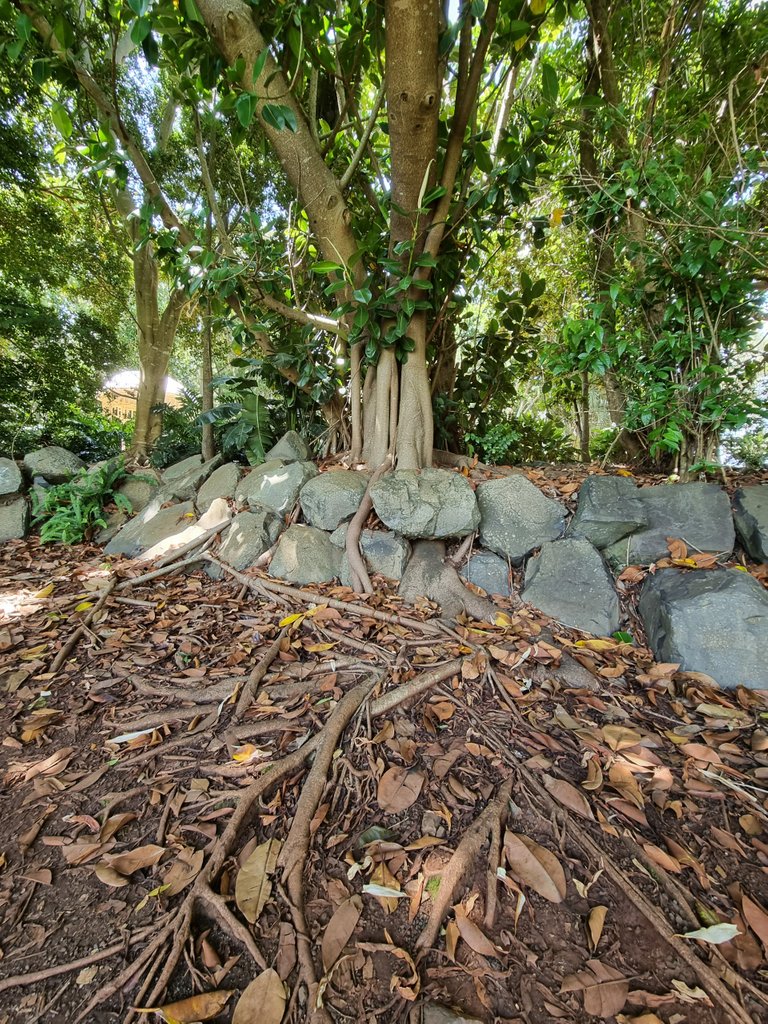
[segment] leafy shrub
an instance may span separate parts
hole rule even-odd
[[[88,462],[95,462],[118,457],[130,443],[134,425],[133,421],[124,422],[102,414],[79,411],[76,415],[69,417],[53,427],[50,431],[51,443],[65,448],[73,452]]]
[[[162,416],[162,432],[154,446],[150,455],[150,462],[154,467],[162,469],[201,451],[202,437],[200,418],[201,412],[201,399],[190,391],[184,391],[179,408],[163,403],[153,408],[153,412],[159,412]]]
[[[123,458],[117,458],[109,461],[95,469],[82,471],[70,481],[47,489],[36,488],[32,491],[33,505],[33,523],[41,525],[40,536],[43,543],[53,542],[71,544],[91,538],[96,530],[108,526],[104,514],[105,505],[113,504],[129,514],[132,510],[131,502],[124,496],[116,492],[116,487],[128,476]]]
[[[612,449],[615,451],[615,445],[619,433],[618,429],[614,427],[610,427],[593,432],[590,438],[590,455],[592,459],[597,460],[604,458],[610,453]]]
[[[755,470],[768,468],[768,428],[763,424],[751,426],[739,434],[733,434],[723,439],[723,447],[735,462],[742,465],[748,469]]]
[[[471,452],[478,455],[481,460],[495,464],[506,463],[523,463],[539,461],[556,462],[569,461],[575,458],[576,454],[572,439],[562,426],[553,420],[526,413],[496,424],[482,435],[470,433],[465,434],[465,440]]]
[[[272,419],[266,398],[262,394],[253,391],[240,394],[239,400],[221,405],[199,417],[201,423],[212,423],[223,429],[221,435],[221,448],[226,455],[237,455],[243,452],[251,465],[256,465],[264,461],[266,449],[274,442]]]

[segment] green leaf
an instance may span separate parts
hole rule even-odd
[[[720,238],[715,238],[710,241],[709,247],[709,251],[710,257],[714,257],[721,250],[725,243],[724,239]]]
[[[145,57],[149,64],[153,66],[157,66],[159,62],[159,51],[157,41],[154,35],[150,32],[142,42],[142,49]]]
[[[149,8],[150,4],[150,0],[128,0],[128,5],[135,14],[139,17],[145,15]]]
[[[286,128],[292,132],[297,131],[297,124],[294,112],[291,108],[284,105],[272,104],[265,104],[262,110],[262,116],[264,121],[276,130],[280,131]]]
[[[146,17],[142,16],[135,21],[131,29],[130,37],[133,43],[137,45],[141,45],[151,32],[151,21]]]
[[[319,261],[311,266],[311,270],[318,273],[323,273],[323,274],[335,272],[343,272],[344,268],[340,264],[330,261]]]
[[[546,101],[551,104],[556,103],[559,92],[559,80],[555,69],[549,64],[546,63],[542,65],[542,89],[543,95]]]
[[[72,135],[73,127],[70,116],[65,106],[59,102],[54,102],[51,108],[51,115],[53,123],[59,132],[64,138],[68,138]]]
[[[480,170],[487,174],[491,173],[493,169],[493,163],[489,152],[486,146],[481,143],[476,143],[474,147],[474,155],[475,161]]]
[[[369,287],[365,286],[365,287],[360,288],[353,291],[352,296],[355,301],[364,305],[370,302],[372,298],[372,293]]]
[[[235,110],[238,120],[245,129],[249,126],[256,110],[258,101],[256,96],[248,92],[243,92],[238,98],[235,104]]]
[[[255,84],[262,73],[268,56],[268,49],[265,47],[259,55],[254,63],[252,71],[252,80]]]
[[[194,0],[184,0],[184,9],[187,20],[191,22],[196,22],[202,24],[204,24],[203,20],[198,10]]]

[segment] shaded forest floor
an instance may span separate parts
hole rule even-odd
[[[244,990],[235,1019],[397,1022],[429,1020],[429,1004],[452,1006],[482,1021],[527,1022],[606,1020],[701,1024],[768,1020],[768,694],[718,691],[705,677],[653,662],[633,610],[638,580],[625,579],[623,604],[634,643],[590,638],[557,625],[515,599],[499,603],[496,621],[441,623],[433,605],[406,608],[384,583],[365,601],[342,588],[280,588],[258,574],[212,580],[201,570],[126,586],[148,567],[117,561],[109,568],[97,547],[40,547],[35,539],[0,548],[0,667],[3,787],[0,808],[0,1023],[160,1020],[131,1010],[196,998],[166,1012],[164,1019],[229,1021]],[[568,501],[584,472],[581,467],[528,472],[547,493]],[[739,935],[722,944],[705,941],[734,933],[721,929],[699,941],[684,934],[721,924],[734,925]]]

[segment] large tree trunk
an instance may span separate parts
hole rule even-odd
[[[201,375],[201,407],[202,413],[210,412],[214,406],[214,396],[212,382],[212,318],[210,308],[210,302],[206,302],[203,318]],[[215,446],[213,424],[205,421],[202,428],[202,455],[205,462],[211,459],[215,456]]]

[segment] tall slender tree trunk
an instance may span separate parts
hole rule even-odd
[[[209,299],[205,305],[203,316],[202,347],[201,376],[201,404],[203,413],[210,412],[214,406],[214,398],[212,382],[212,319]],[[204,461],[212,459],[216,453],[213,424],[205,421],[202,428],[202,453]]]

